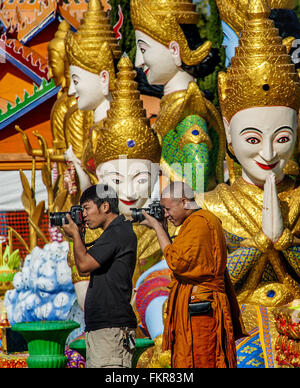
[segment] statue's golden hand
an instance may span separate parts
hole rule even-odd
[[[250,239],[246,239],[242,241],[241,241],[240,245],[241,247],[250,248],[252,247],[258,249],[258,247],[255,242],[253,238],[248,238]]]
[[[241,247],[251,248],[255,248],[262,252],[263,253],[270,249],[271,248],[273,244],[271,240],[264,234],[264,233],[260,232],[250,238],[243,240],[240,244]]]

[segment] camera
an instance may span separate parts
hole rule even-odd
[[[144,220],[145,218],[143,214],[142,215],[142,210],[145,210],[147,214],[155,218],[159,221],[162,222],[164,219],[164,210],[162,206],[160,205],[160,201],[155,201],[151,204],[150,204],[148,208],[139,208],[141,209],[135,208],[131,208],[130,211],[131,209],[132,222],[140,222]]]
[[[81,206],[77,205],[71,207],[70,212],[60,212],[50,213],[50,223],[51,227],[56,226],[62,226],[69,223],[67,218],[67,214],[69,214],[76,225],[80,226],[84,224],[83,215],[83,210]]]

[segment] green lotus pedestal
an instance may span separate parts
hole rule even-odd
[[[12,330],[16,331],[23,335],[28,345],[29,356],[27,360],[27,364],[29,368],[64,368],[67,363],[67,358],[64,354],[66,340],[69,334],[75,329],[80,327],[80,325],[73,321],[39,321],[37,322],[18,323],[12,326]]]
[[[154,341],[148,338],[139,338],[137,339],[136,340],[136,345],[132,361],[132,368],[136,368],[137,363],[140,357],[144,351],[153,346],[154,346]],[[86,345],[85,340],[83,338],[75,340],[69,345],[70,349],[77,351],[85,360],[86,358]]]

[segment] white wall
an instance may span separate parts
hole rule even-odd
[[[22,203],[21,197],[23,189],[20,177],[19,171],[0,171],[0,211],[17,211],[24,210],[24,207]],[[45,186],[42,181],[41,175],[41,171],[37,169],[36,173],[35,196],[37,205],[40,201],[44,200],[47,209],[47,191]],[[26,176],[31,188],[31,170],[22,170]]]

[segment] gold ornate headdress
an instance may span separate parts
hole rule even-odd
[[[113,89],[115,79],[114,62],[114,58],[120,58],[121,54],[121,50],[107,16],[104,11],[100,0],[89,0],[88,10],[84,14],[83,19],[76,33],[68,33],[66,48],[67,57],[69,65],[73,65],[78,66],[85,70],[98,74],[105,69],[110,72],[111,86]]]
[[[62,90],[66,86],[65,71],[65,52],[66,38],[68,33],[71,29],[70,25],[64,20],[59,24],[58,29],[53,38],[49,43],[48,48],[49,66],[49,70],[48,75],[50,79],[54,77],[58,87],[61,83]],[[59,79],[56,78],[59,77]]]
[[[219,91],[220,103],[222,114],[229,122],[234,115],[241,110],[253,107],[266,106],[284,106],[289,107],[298,111],[300,107],[300,88],[299,79],[291,60],[290,56],[286,53],[286,49],[282,44],[282,40],[278,34],[278,30],[274,27],[274,23],[268,18],[270,14],[270,8],[265,0],[250,0],[248,10],[248,18],[239,41],[239,45],[236,49],[235,55],[232,59],[231,64],[226,73],[223,72],[219,73]]]
[[[149,121],[146,116],[146,112],[143,108],[143,103],[140,98],[140,94],[137,89],[137,84],[134,80],[136,73],[133,69],[132,63],[127,56],[123,56],[119,62],[116,86],[110,108],[107,113],[107,118],[103,120],[103,126],[94,132],[96,138],[92,139],[94,152],[94,159],[96,166],[107,161],[118,159],[122,155],[126,155],[128,159],[146,159],[158,164],[161,156],[161,146],[158,138],[151,127]]]
[[[172,41],[177,41],[180,47],[180,54],[183,61],[186,65],[194,65],[200,63],[209,53],[212,46],[211,42],[207,41],[201,46],[195,50],[191,50],[184,34],[179,24],[197,24],[200,15],[196,12],[196,5],[192,3],[192,0],[131,0],[130,9],[131,7],[131,17],[134,29],[143,32],[162,44],[168,47]]]
[[[239,36],[244,27],[245,21],[247,18],[248,0],[216,0],[221,19],[231,27],[236,33]],[[293,9],[295,6],[295,0],[267,0],[268,4],[271,9]]]

